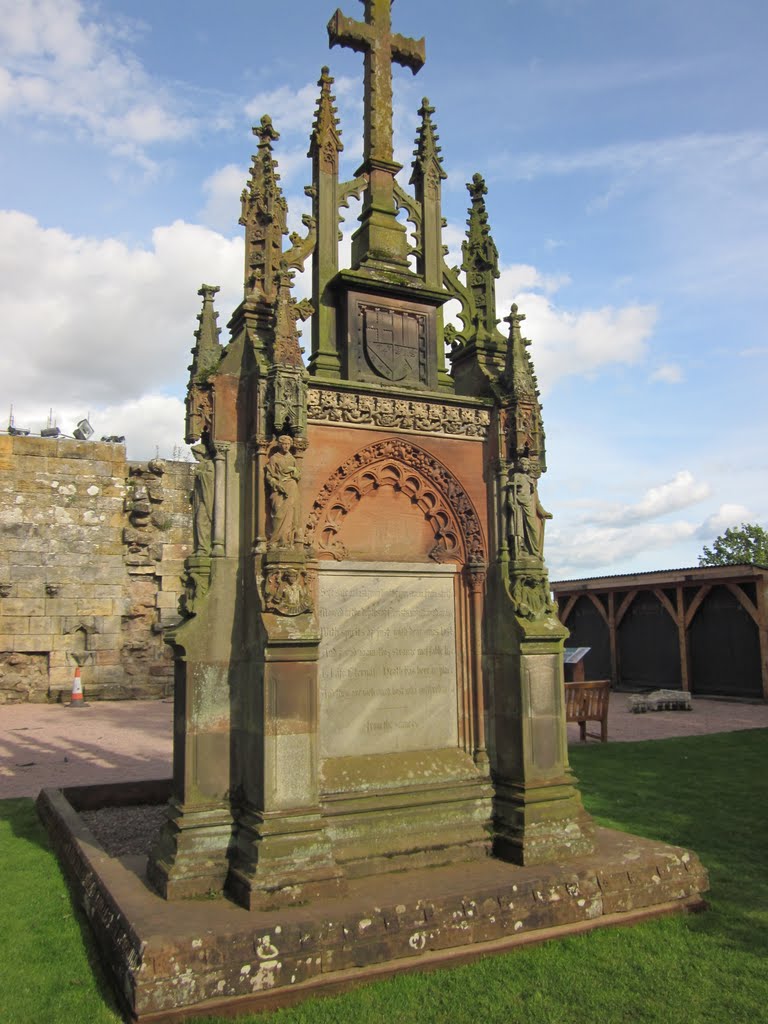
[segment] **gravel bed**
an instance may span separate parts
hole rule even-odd
[[[79,812],[79,816],[109,856],[116,857],[128,855],[148,856],[161,827],[167,818],[167,804],[151,805],[144,804],[102,808],[97,810]]]

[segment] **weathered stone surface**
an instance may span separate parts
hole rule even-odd
[[[416,571],[410,564],[357,562],[332,565],[319,574],[320,621],[325,641],[320,666],[320,757],[435,749],[457,745],[456,701],[456,666],[454,612],[454,567],[426,566]]]
[[[156,459],[146,466],[126,463],[122,446],[62,439],[1,436],[2,473],[0,477],[0,663],[5,667],[0,683],[0,701],[69,699],[75,665],[80,664],[84,689],[89,699],[164,696],[172,691],[172,663],[158,626],[176,616],[182,588],[182,557],[190,542],[190,466],[185,463],[160,464]],[[10,663],[12,656],[23,654],[33,660]],[[141,512],[145,505],[150,514],[143,520]]]
[[[270,1008],[291,997],[293,990],[309,994],[326,986],[365,979],[365,969],[386,966],[391,973],[507,949],[519,944],[624,921],[702,906],[708,876],[695,855],[676,847],[599,828],[593,855],[526,869],[494,860],[389,875],[384,897],[380,878],[352,880],[345,897],[320,899],[308,905],[248,914],[226,902],[193,901],[166,903],[143,884],[143,857],[114,859],[102,853],[96,840],[61,792],[44,791],[37,804],[80,903],[85,907],[106,964],[128,1009],[139,1021],[153,1014],[178,1012],[207,1000],[222,1000],[241,1010]],[[84,807],[99,806],[98,799],[89,799],[90,788],[80,789],[72,801]],[[109,804],[109,787],[99,787],[99,800]]]

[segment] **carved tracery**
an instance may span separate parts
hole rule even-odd
[[[400,439],[389,439],[365,447],[344,462],[329,478],[315,500],[306,528],[306,541],[314,546],[319,555],[328,554],[341,561],[347,553],[339,537],[346,515],[374,488],[389,486],[405,494],[423,513],[435,533],[435,545],[429,555],[436,561],[470,562],[480,564],[487,561],[480,520],[470,499],[459,482],[443,464],[418,446]]]

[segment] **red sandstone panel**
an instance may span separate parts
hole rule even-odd
[[[456,478],[473,504],[481,525],[487,550],[488,526],[486,483],[483,476],[483,461],[486,445],[478,441],[363,429],[347,426],[331,426],[310,423],[308,431],[309,445],[302,465],[302,521],[306,522],[310,515],[314,501],[328,480],[343,463],[358,451],[380,441],[392,438],[407,442],[423,450],[441,462]],[[411,529],[415,529],[415,516],[405,512],[405,505],[391,498],[389,511],[385,510],[386,496],[388,488],[366,496],[364,516],[355,518],[355,509],[350,512],[344,525],[344,541],[352,558],[369,557],[356,553],[368,546],[360,532],[364,529],[361,518],[373,517],[372,522],[380,524],[388,513],[395,513],[401,523],[406,515]],[[396,560],[395,552],[402,546],[404,561],[413,556],[404,554],[406,550],[423,549],[420,545],[427,539],[425,533],[420,540],[414,537],[390,540],[392,554],[386,558]],[[434,542],[434,534],[430,528],[431,547]]]

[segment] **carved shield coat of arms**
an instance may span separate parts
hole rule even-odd
[[[419,379],[420,355],[424,333],[424,316],[392,308],[370,306],[364,309],[363,341],[366,358],[377,374],[394,383],[408,378]]]

